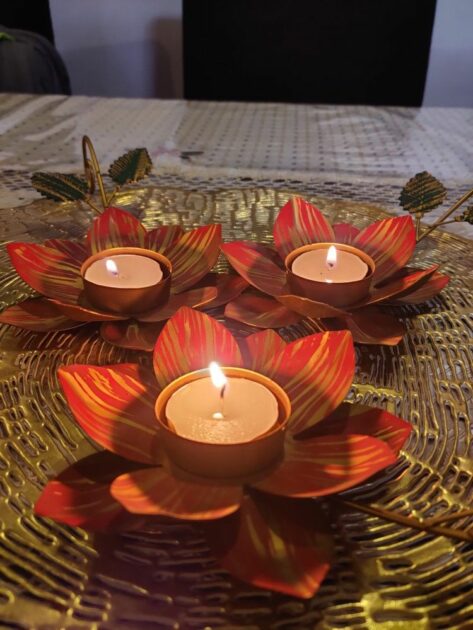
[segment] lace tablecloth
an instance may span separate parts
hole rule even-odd
[[[202,191],[258,185],[286,189],[294,186],[307,193],[377,203],[394,213],[399,211],[398,198],[401,187],[416,171],[427,170],[443,181],[449,190],[448,203],[473,185],[473,110],[454,108],[414,108],[246,103],[223,103],[52,96],[0,95],[0,207],[11,207],[38,197],[29,184],[29,174],[36,170],[81,171],[80,139],[85,132],[93,139],[101,163],[106,166],[128,148],[147,146],[155,165],[154,183],[187,187]],[[473,227],[454,225],[453,231],[473,238]],[[427,222],[438,215],[434,211]]]

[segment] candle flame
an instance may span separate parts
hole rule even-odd
[[[118,275],[118,268],[114,260],[110,259],[105,260],[105,264],[107,271],[113,275]]]
[[[227,379],[217,362],[212,361],[209,365],[209,369],[210,375],[213,385],[217,388],[221,390],[225,387],[227,383]]]
[[[334,267],[337,261],[337,251],[335,246],[331,245],[328,249],[326,260],[326,265],[330,268]]]

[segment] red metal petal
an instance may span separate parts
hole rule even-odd
[[[228,304],[225,309],[225,316],[250,326],[261,328],[278,328],[287,326],[298,323],[303,317],[287,308],[272,298],[249,293],[245,293]]]
[[[222,566],[237,578],[255,586],[302,598],[310,598],[317,592],[329,569],[332,556],[332,539],[324,532],[323,515],[314,501],[279,499],[259,495],[254,497],[246,496],[240,510],[234,515],[218,522],[205,524],[203,529],[209,545]]]
[[[215,273],[211,273],[204,277],[201,283],[205,286],[214,286],[217,291],[216,297],[210,302],[204,305],[204,309],[207,310],[222,306],[235,299],[250,285],[241,277],[237,275],[224,273],[219,274]]]
[[[57,239],[49,239],[43,243],[47,247],[55,249],[65,255],[75,260],[80,264],[89,256],[87,245],[81,242]]]
[[[58,375],[69,405],[78,423],[89,436],[106,449],[130,460],[147,463],[156,463],[158,452],[158,425],[154,411],[154,405],[158,394],[158,390],[151,374],[143,376],[143,368],[134,364],[123,364],[112,366],[73,365],[59,368]]]
[[[56,330],[68,330],[82,325],[82,322],[73,321],[63,315],[48,301],[41,298],[32,298],[7,308],[0,315],[0,323],[12,325],[21,328],[37,332],[46,332]]]
[[[150,323],[142,323],[135,320],[124,320],[126,321],[109,322],[105,322],[101,325],[100,330],[101,337],[107,342],[122,348],[152,352],[156,343],[157,338],[164,325],[164,322]]]
[[[67,302],[76,302],[83,288],[79,262],[56,249],[32,243],[16,243],[7,244],[7,250],[12,263],[20,277],[35,290],[45,296]]]
[[[420,288],[416,288],[408,293],[396,298],[396,300],[406,304],[420,304],[433,298],[448,285],[450,280],[449,276],[443,274],[436,271]]]
[[[75,527],[82,527],[89,530],[102,531],[129,529],[133,522],[137,522],[136,517],[132,517],[110,494],[110,483],[117,475],[133,468],[133,464],[110,453],[102,452],[90,456],[68,468],[55,479],[47,484],[35,505],[35,515],[52,518],[56,521]]]
[[[186,233],[165,252],[172,264],[172,292],[179,293],[193,286],[210,271],[216,262],[220,253],[221,237],[221,225],[213,224],[197,228]]]
[[[118,247],[145,247],[147,234],[145,229],[137,218],[130,213],[122,209],[114,207],[110,207],[105,209],[103,213],[94,219],[91,227],[88,233],[87,238],[90,250],[93,254],[109,248]]]
[[[283,260],[293,250],[304,245],[319,242],[332,242],[336,239],[333,230],[330,224],[324,216],[316,207],[299,197],[293,197],[280,210],[274,224],[273,233],[275,246]]]
[[[184,231],[180,225],[172,225],[170,226],[161,226],[148,231],[146,239],[146,248],[165,254],[166,250],[172,246],[183,236]]]
[[[255,371],[265,374],[267,370],[268,365],[270,365],[276,355],[284,350],[286,343],[274,330],[264,330],[248,336],[240,341],[240,346],[245,357],[245,366]]]
[[[342,310],[325,303],[315,301],[308,298],[302,297],[295,295],[288,294],[286,295],[279,295],[276,299],[289,309],[305,317],[310,317],[318,319],[328,317],[332,317],[343,316],[346,312]]]
[[[179,294],[171,295],[167,303],[151,311],[136,316],[140,322],[159,322],[167,320],[179,310],[182,306],[195,307],[195,308],[205,306],[216,298],[218,290],[214,287],[202,287],[200,288],[195,288]]]
[[[333,229],[335,236],[336,242],[347,244],[351,244],[355,237],[359,234],[360,230],[354,226],[350,224],[346,223],[339,223],[331,225]]]
[[[241,485],[220,485],[212,480],[208,479],[193,477],[189,480],[176,477],[163,468],[150,468],[122,475],[113,481],[111,488],[112,495],[118,501],[130,512],[138,514],[150,514],[167,516],[187,520],[206,520],[219,519],[238,510],[242,497],[242,490]]]
[[[355,342],[360,344],[393,346],[398,344],[402,339],[406,331],[404,325],[399,319],[388,313],[384,312],[375,306],[369,306],[355,310],[350,316],[342,319],[326,321],[326,324],[332,329],[344,329],[348,328],[352,334]]]
[[[353,241],[353,246],[358,247],[372,257],[376,265],[373,282],[378,283],[382,280],[392,275],[404,266],[410,259],[415,249],[416,239],[414,223],[411,216],[401,216],[381,220],[366,227],[359,233]]]
[[[128,317],[125,315],[121,315],[109,313],[103,311],[99,311],[89,306],[62,302],[58,300],[51,299],[47,301],[56,308],[61,313],[65,316],[76,321],[83,323],[97,321],[118,321]],[[82,295],[78,298],[81,299]]]
[[[286,274],[276,253],[267,246],[247,241],[234,241],[236,242],[225,243],[220,247],[234,269],[249,283],[264,293],[271,295],[278,295],[282,293],[286,290]]]
[[[297,433],[316,424],[335,410],[345,397],[352,383],[355,366],[354,351],[351,334],[345,331],[314,334],[288,344],[274,358],[268,375],[282,385],[291,400],[292,411],[289,427],[290,433]]]
[[[396,462],[396,456],[389,446],[381,440],[366,435],[348,434],[331,434],[305,440],[286,440],[284,460],[276,469],[261,480],[251,484],[255,488],[273,494],[298,498],[318,497],[337,493],[357,485],[388,466]]]
[[[224,366],[242,366],[242,358],[238,345],[229,331],[219,322],[205,314],[187,307],[182,307],[166,324],[158,339],[154,350],[153,359],[155,374],[160,386],[164,387],[180,376],[189,372],[207,367],[211,361],[217,361]]]
[[[422,287],[435,273],[439,265],[434,265],[429,268],[424,270],[417,270],[403,276],[392,281],[388,280],[379,287],[374,290],[360,305],[367,305],[389,300],[392,298],[397,299],[410,293],[418,288]],[[355,308],[359,305],[355,305]]]
[[[297,439],[306,439],[329,434],[356,434],[372,436],[385,442],[396,455],[403,446],[412,430],[411,424],[382,409],[358,404],[342,403],[333,413],[322,422],[308,431],[299,435]]]

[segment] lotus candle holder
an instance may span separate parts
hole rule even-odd
[[[349,331],[317,333],[287,344],[274,330],[259,331],[238,342],[223,325],[205,314],[184,306],[168,320],[156,342],[153,356],[154,376],[135,363],[109,366],[72,365],[59,368],[59,379],[75,419],[89,436],[107,451],[93,456],[93,463],[79,462],[48,483],[36,504],[35,514],[91,530],[130,529],[130,519],[157,516],[201,523],[206,538],[220,564],[236,577],[251,584],[307,599],[316,592],[331,566],[331,538],[322,520],[321,503],[311,499],[331,496],[358,484],[397,461],[397,454],[411,431],[411,425],[385,411],[343,401],[351,385],[354,372],[354,348]],[[238,445],[238,455],[232,454],[233,444],[206,444],[206,453],[188,439],[184,450],[176,451],[176,440],[166,422],[165,411],[169,396],[182,385],[201,377],[200,371],[217,360],[229,375],[256,378],[275,393],[281,410],[276,427],[260,438]]]
[[[238,296],[247,286],[246,280],[234,275],[209,273],[218,258],[221,241],[221,225],[207,225],[185,233],[180,226],[161,226],[147,231],[137,218],[124,210],[111,207],[95,218],[83,242],[51,239],[42,244],[26,243],[8,243],[7,250],[12,264],[20,277],[43,297],[28,299],[4,310],[0,315],[0,322],[39,332],[70,329],[92,322],[100,322],[102,338],[114,344],[133,349],[152,350],[158,333],[165,321],[183,305],[198,308],[215,308]],[[125,292],[101,286],[93,287],[84,282],[84,271],[90,260],[127,252],[147,256],[160,261],[165,277],[155,290],[147,291],[141,289]]]
[[[246,293],[226,305],[225,316],[252,326],[267,328],[278,328],[296,323],[305,318],[310,318],[320,330],[338,330],[346,328],[351,331],[356,342],[368,344],[396,345],[402,338],[406,329],[396,317],[379,309],[380,305],[420,304],[434,297],[448,284],[450,278],[438,271],[439,265],[434,265],[426,269],[414,269],[405,266],[413,255],[416,244],[416,228],[410,215],[380,220],[360,230],[354,226],[344,223],[331,225],[318,209],[299,197],[293,197],[280,211],[275,221],[273,231],[274,247],[248,241],[223,243],[222,249],[230,264],[260,294]],[[302,252],[315,247],[330,247],[347,249],[368,264],[366,277],[355,282],[323,283],[296,277],[291,266],[295,258]]]

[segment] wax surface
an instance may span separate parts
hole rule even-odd
[[[118,254],[97,260],[88,267],[85,272],[85,279],[95,284],[103,286],[121,288],[143,288],[155,285],[163,279],[163,273],[160,264],[154,259],[144,256],[133,254]],[[117,274],[111,273],[106,267],[106,260],[111,260],[115,262],[118,272]]]
[[[300,277],[321,282],[329,282],[338,283],[349,282],[363,279],[368,274],[368,265],[359,257],[355,254],[337,248],[337,261],[331,267],[327,263],[327,256],[328,248],[310,250],[303,253],[293,261],[291,269],[294,274]]]
[[[184,385],[173,394],[167,403],[165,413],[170,426],[179,435],[199,442],[216,443],[238,443],[250,441],[270,430],[278,419],[279,409],[277,400],[273,393],[263,385],[245,378],[228,377],[222,407],[219,389],[212,384],[210,377],[205,377],[196,381]],[[223,414],[223,419],[216,419],[213,414]]]

